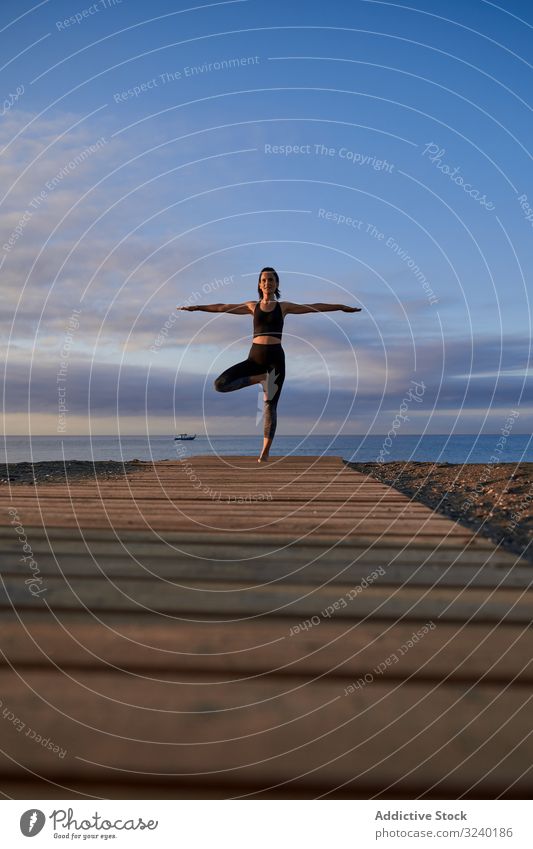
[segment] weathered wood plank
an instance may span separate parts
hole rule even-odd
[[[378,668],[381,680],[415,678],[494,682],[533,683],[533,631],[527,627],[511,625],[461,624],[442,622],[427,632],[410,648],[408,642],[423,623],[411,622],[368,622],[349,623],[323,619],[317,625],[310,623],[296,634],[286,619],[276,617],[258,622],[187,623],[181,622],[166,623],[153,616],[140,621],[131,615],[107,616],[99,621],[63,611],[59,622],[44,612],[25,615],[21,621],[11,612],[0,613],[3,663],[13,664],[21,673],[23,666],[86,668],[102,669],[107,665],[120,671],[144,671],[150,676],[167,672],[180,672],[180,680],[187,680],[187,673],[219,673],[252,679],[267,673],[291,676],[333,676],[355,680]]]
[[[141,563],[129,556],[107,555],[94,556],[66,555],[57,552],[52,556],[39,555],[39,569],[42,576],[96,577],[100,574],[103,579],[120,577],[139,578],[160,577],[186,583],[190,580],[217,580],[245,582],[250,585],[290,579],[294,583],[305,583],[314,585],[343,583],[355,586],[369,578],[371,572],[379,568],[384,570],[379,579],[381,585],[404,586],[494,587],[531,588],[532,571],[509,564],[506,568],[470,564],[466,558],[466,566],[456,562],[420,561],[411,565],[400,560],[390,563],[383,557],[371,559],[363,557],[362,562],[355,564],[331,558],[314,562],[300,561],[293,557],[274,563],[265,558],[259,563],[253,561],[237,564],[222,560],[197,563],[189,558],[143,558]],[[0,573],[7,577],[21,577],[22,568],[17,558],[8,563],[5,557],[0,557]]]
[[[202,512],[221,510],[232,506],[255,508],[256,512],[284,515],[291,511],[314,512],[326,515],[334,515],[336,511],[342,510],[344,515],[352,517],[371,517],[386,518],[400,515],[404,518],[417,518],[447,521],[445,517],[435,513],[422,505],[409,502],[405,504],[376,502],[369,500],[359,503],[354,499],[296,499],[290,496],[277,496],[271,500],[245,500],[255,498],[255,493],[244,493],[240,491],[221,493],[220,498],[205,500],[199,496],[195,498],[183,493],[166,491],[142,493],[135,489],[135,500],[138,504],[141,495],[152,504],[156,502],[159,509],[176,504],[183,510],[197,511],[200,501]],[[111,505],[115,508],[130,506],[133,500],[130,494],[112,490],[110,494],[79,490],[66,494],[63,489],[54,492],[46,491],[38,494],[28,493],[7,506],[16,506],[17,512],[44,502],[55,509],[78,502],[81,506],[91,504],[99,506],[103,500],[107,508]]]
[[[166,529],[162,538],[158,530],[143,526],[130,527],[110,526],[80,529],[75,526],[51,526],[44,528],[41,523],[34,524],[23,520],[25,530],[33,540],[45,538],[53,540],[79,538],[81,533],[85,540],[102,541],[119,539],[130,544],[151,538],[154,543],[158,543],[163,539],[167,544],[190,545],[211,545],[220,552],[222,543],[225,551],[238,551],[252,545],[264,545],[264,537],[251,534],[245,538],[229,540],[227,535],[213,530],[208,534],[191,531],[185,532],[176,528]],[[332,541],[331,537],[317,532],[299,541],[288,539],[286,534],[270,534],[268,538],[269,546],[278,545],[295,547],[302,545],[314,547],[370,547],[390,550],[407,549],[435,549],[452,548],[458,552],[465,549],[492,552],[496,551],[493,543],[479,535],[471,536],[465,543],[458,546],[456,538],[443,537],[437,541],[432,538],[426,539],[420,533],[407,538],[390,535],[377,537],[358,533],[356,539],[341,535]],[[17,538],[13,527],[0,527],[0,540]]]
[[[378,681],[346,696],[346,681],[294,682],[272,677],[243,684],[201,676],[193,683],[148,681],[117,673],[107,674],[79,671],[76,676],[25,669],[23,680],[10,670],[0,671],[0,692],[9,693],[8,709],[42,738],[56,743],[66,755],[61,758],[13,727],[6,734],[4,750],[13,760],[4,759],[0,771],[5,776],[19,777],[23,771],[17,764],[31,763],[34,771],[58,781],[74,776],[102,780],[121,775],[143,780],[147,773],[159,776],[201,777],[223,783],[238,780],[266,787],[288,781],[293,785],[335,787],[342,782],[353,788],[377,784],[383,788],[437,785],[443,789],[475,787],[488,797],[516,781],[523,792],[533,790],[531,771],[531,692],[524,688],[504,688],[494,685],[408,683],[400,685]]]
[[[41,504],[39,510],[25,512],[21,518],[22,523],[28,526],[34,525],[39,517],[44,526],[51,527],[75,526],[76,517],[81,526],[89,523],[116,522],[118,527],[125,523],[131,524],[143,519],[150,524],[157,522],[161,528],[178,529],[183,533],[203,528],[207,531],[220,532],[236,529],[246,532],[261,531],[265,533],[316,532],[323,527],[322,534],[330,536],[334,533],[356,535],[360,533],[366,535],[394,534],[398,536],[444,536],[463,539],[472,538],[472,531],[459,525],[454,525],[430,519],[425,520],[396,517],[352,517],[348,515],[320,514],[315,510],[300,515],[293,513],[275,515],[277,511],[255,512],[244,509],[229,512],[203,510],[189,514],[178,508],[163,506],[159,509],[153,504],[148,507],[115,509],[111,507],[69,506],[52,507]]]
[[[34,596],[24,584],[23,578],[6,576],[0,589],[0,608],[38,609],[46,605],[55,611],[86,608],[91,611],[110,610],[137,610],[140,616],[145,612],[195,619],[207,617],[251,617],[275,615],[292,618],[295,626],[300,619],[317,615],[330,606],[340,602],[333,612],[336,618],[351,620],[364,618],[425,620],[493,622],[530,623],[533,609],[533,592],[512,588],[501,588],[496,591],[489,588],[418,587],[409,586],[396,589],[372,584],[353,597],[354,585],[340,584],[321,586],[285,582],[263,586],[252,586],[237,582],[187,581],[187,585],[166,580],[117,578],[111,580],[71,577],[66,579],[49,577],[39,586],[39,594]]]
[[[462,586],[510,586],[528,588],[533,578],[532,567],[517,565],[515,556],[504,552],[489,552],[467,548],[462,550],[409,548],[393,550],[376,547],[359,547],[325,546],[321,549],[308,545],[270,547],[262,541],[255,545],[234,546],[232,552],[207,543],[194,545],[184,541],[170,545],[136,540],[127,542],[87,540],[80,538],[46,540],[43,536],[36,539],[30,534],[33,555],[41,575],[97,576],[160,577],[183,581],[188,579],[205,580],[244,581],[251,584],[283,580],[318,584],[343,582],[357,584],[368,578],[371,572],[379,568],[379,584],[400,586],[404,584]],[[4,541],[0,555],[0,572],[14,577],[24,572],[20,543],[16,540]]]
[[[408,522],[413,528],[430,526],[439,528],[452,523],[445,517],[428,510],[403,510],[393,507],[369,506],[363,509],[349,503],[331,505],[309,502],[296,505],[291,500],[285,504],[274,501],[269,503],[261,502],[217,501],[202,502],[201,515],[227,517],[244,516],[256,519],[267,516],[269,520],[276,520],[287,516],[307,519],[311,517],[326,518],[330,517],[355,523],[362,520],[393,523],[397,521]],[[98,512],[103,506],[109,512],[124,511],[132,508],[133,498],[117,497],[105,500],[96,496],[86,495],[77,499],[65,497],[49,498],[33,497],[17,504],[18,512],[39,508],[42,512],[49,511],[71,510],[75,504],[76,513]],[[193,519],[198,515],[198,503],[192,501],[177,499],[173,500],[166,496],[152,499],[142,508],[170,515],[182,514]],[[139,506],[139,501],[137,497],[134,502]]]

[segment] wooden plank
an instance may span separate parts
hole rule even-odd
[[[411,648],[408,642],[423,623],[409,622],[341,622],[325,619],[296,633],[285,619],[276,617],[257,622],[188,623],[180,622],[166,623],[155,617],[147,617],[140,621],[132,615],[107,615],[99,621],[63,611],[59,622],[43,611],[18,618],[11,612],[0,613],[0,627],[2,631],[2,664],[12,664],[22,673],[22,666],[29,666],[103,669],[108,665],[121,671],[142,671],[150,675],[180,671],[180,681],[188,680],[187,673],[224,674],[240,679],[253,679],[266,673],[291,676],[348,678],[351,682],[378,668],[380,680],[415,678],[421,680],[451,680],[520,683],[533,683],[533,630],[517,625],[458,624],[441,622],[433,629],[427,630]]]
[[[438,584],[447,586],[530,587],[533,579],[533,571],[530,566],[518,566],[514,556],[506,553],[463,550],[409,549],[393,551],[376,548],[346,548],[331,546],[321,550],[305,545],[275,549],[262,544],[234,550],[235,559],[230,559],[229,552],[207,545],[177,547],[151,543],[136,543],[125,545],[119,543],[73,540],[45,541],[32,539],[32,553],[41,575],[97,576],[141,578],[146,577],[172,578],[176,581],[209,580],[239,581],[253,584],[284,580],[314,584],[342,582],[357,585],[362,581],[375,580],[370,574],[379,569],[378,580],[381,585],[401,586],[405,584],[427,586]],[[0,552],[0,572],[6,576],[20,576],[23,569],[20,544],[11,542]]]
[[[454,523],[445,517],[426,510],[397,509],[380,507],[365,507],[359,508],[348,503],[333,505],[307,502],[296,505],[292,501],[285,504],[274,501],[267,504],[263,502],[209,501],[201,504],[201,516],[239,517],[266,518],[273,520],[290,516],[306,519],[311,517],[324,518],[330,517],[356,523],[361,520],[393,523],[399,521],[409,523],[413,528],[426,526],[443,527],[449,524],[453,527]],[[198,502],[177,499],[173,500],[167,497],[148,500],[145,505],[137,499],[117,497],[103,501],[100,497],[86,496],[77,500],[65,498],[27,498],[24,504],[19,503],[16,509],[20,512],[38,507],[42,512],[69,509],[75,504],[77,513],[96,512],[104,506],[107,512],[131,509],[133,505],[143,504],[143,513],[147,507],[150,512],[163,512],[169,515],[183,514],[192,519],[198,517]]]
[[[17,511],[21,519],[31,511],[38,515],[45,512],[71,511],[100,513],[104,510],[115,513],[142,509],[149,512],[164,512],[178,517],[189,508],[191,519],[198,518],[205,513],[215,514],[219,513],[221,517],[257,516],[288,517],[292,515],[297,519],[307,519],[319,514],[339,520],[360,517],[378,521],[408,521],[415,527],[430,524],[441,527],[449,523],[453,527],[454,523],[446,517],[430,512],[379,508],[375,510],[369,507],[358,508],[349,504],[337,503],[332,505],[306,502],[296,504],[292,501],[281,503],[273,502],[231,501],[211,501],[198,503],[179,500],[173,501],[166,497],[158,499],[117,498],[106,500],[88,495],[88,497],[47,499],[43,497],[27,498],[25,502],[17,504]]]
[[[340,456],[318,455],[272,455],[269,464],[258,464],[256,456],[246,455],[232,455],[194,454],[187,458],[186,462],[192,462],[200,466],[226,470],[230,467],[233,471],[238,468],[267,470],[278,469],[302,468],[306,470],[333,467],[343,470],[351,471],[350,467],[346,466]],[[178,459],[169,459],[165,460],[150,461],[149,465],[157,468],[166,466],[171,468],[185,461]]]
[[[372,578],[372,572],[376,571],[376,565],[351,565],[343,567],[338,564],[331,571],[331,565],[319,563],[298,566],[293,561],[277,568],[254,565],[227,566],[224,562],[196,565],[190,561],[145,563],[141,566],[128,558],[107,560],[75,559],[70,558],[66,561],[39,561],[40,575],[60,577],[64,573],[70,578],[94,578],[99,575],[104,579],[114,580],[118,578],[145,579],[155,578],[168,579],[186,585],[191,582],[224,580],[228,584],[235,582],[249,586],[259,586],[286,579],[295,584],[304,584],[314,586],[343,584],[356,587]],[[532,588],[531,573],[524,569],[507,570],[464,566],[457,568],[431,564],[415,567],[393,564],[392,568],[379,577],[380,585],[396,587],[411,586],[431,588],[436,586],[462,588],[519,588],[524,590]],[[20,569],[0,567],[0,571],[5,578],[21,579]]]
[[[250,534],[245,538],[229,540],[227,534],[211,530],[209,534],[192,531],[185,531],[174,528],[166,529],[162,538],[158,529],[139,526],[129,527],[111,527],[85,528],[81,529],[76,526],[52,526],[44,528],[41,523],[24,522],[25,531],[32,541],[45,538],[55,541],[82,537],[87,540],[102,541],[119,539],[128,544],[149,539],[158,544],[163,539],[167,544],[188,545],[202,544],[211,546],[219,551],[222,543],[230,558],[234,553],[253,545],[265,545],[264,536]],[[369,546],[395,550],[400,547],[414,550],[420,548],[450,548],[459,551],[464,548],[494,552],[495,548],[492,542],[478,535],[472,536],[465,543],[458,546],[456,538],[443,537],[437,541],[433,539],[426,540],[419,535],[408,538],[389,535],[378,538],[359,533],[355,539],[340,535],[333,542],[330,536],[318,533],[305,537],[305,542],[288,539],[286,534],[275,533],[269,534],[268,545],[294,546],[303,544],[313,547],[356,547]],[[0,540],[16,538],[15,530],[11,527],[0,527]]]
[[[49,577],[39,585],[39,595],[33,595],[20,577],[5,576],[0,591],[0,608],[38,609],[46,605],[55,611],[86,608],[91,611],[110,610],[137,610],[140,616],[147,611],[187,619],[240,617],[249,618],[274,615],[290,617],[295,625],[302,619],[318,615],[332,605],[339,604],[332,612],[338,619],[357,620],[369,617],[376,619],[392,619],[493,622],[530,624],[532,616],[533,592],[512,588],[501,588],[496,591],[489,588],[418,587],[408,586],[397,590],[372,584],[353,597],[353,586],[344,584],[321,586],[285,582],[258,587],[236,582],[188,581],[186,585],[165,580],[118,578],[107,580],[74,577],[65,579]]]
[[[356,540],[360,544],[382,542],[392,545],[403,545],[414,539],[425,546],[443,544],[443,536],[451,547],[461,547],[472,539],[472,532],[467,529],[455,528],[442,530],[441,526],[432,526],[421,530],[419,525],[413,530],[404,522],[396,522],[393,527],[387,522],[361,523],[358,527],[347,521],[319,521],[311,524],[304,519],[298,520],[286,519],[264,524],[243,520],[213,521],[209,524],[171,514],[163,516],[156,509],[153,513],[126,511],[114,514],[103,510],[98,513],[88,514],[76,511],[59,515],[53,511],[43,511],[42,518],[47,527],[80,527],[84,530],[104,528],[119,528],[127,530],[155,527],[159,532],[176,531],[193,535],[227,535],[224,544],[235,542],[235,535],[254,536],[260,531],[265,538],[273,538],[286,544],[297,539],[307,541],[316,535],[331,542],[342,536],[349,537],[352,542]],[[40,516],[36,514],[28,516],[27,526],[34,525]],[[490,543],[484,548],[491,549]]]
[[[375,507],[406,508],[420,513],[431,512],[427,507],[407,498],[401,500],[388,496],[381,497],[380,493],[356,493],[352,491],[330,490],[319,495],[314,491],[305,491],[300,488],[296,493],[287,488],[277,490],[272,487],[259,488],[234,485],[229,487],[214,485],[210,493],[182,488],[174,485],[167,487],[126,490],[116,488],[108,491],[87,486],[86,491],[78,487],[70,489],[65,485],[50,485],[46,487],[20,487],[22,492],[12,492],[13,505],[20,503],[29,503],[37,497],[44,500],[62,497],[67,500],[81,498],[87,495],[93,498],[101,498],[105,496],[114,499],[123,498],[130,501],[134,498],[157,498],[163,500],[172,498],[195,503],[224,503],[221,499],[230,495],[243,497],[262,496],[264,505],[270,502],[305,504],[349,504],[361,509]],[[4,503],[10,500],[5,492],[2,497]]]
[[[413,499],[381,484],[376,488],[354,486],[352,482],[343,484],[317,477],[315,481],[288,481],[285,476],[275,480],[258,480],[233,475],[222,478],[201,476],[195,484],[186,478],[155,479],[147,476],[141,482],[130,479],[128,483],[90,480],[59,483],[18,484],[8,488],[4,486],[1,491],[2,499],[30,497],[35,494],[44,496],[48,494],[53,495],[63,492],[67,494],[81,494],[85,491],[95,494],[117,492],[130,495],[133,491],[150,494],[164,494],[169,490],[190,497],[201,497],[207,501],[220,492],[230,492],[241,491],[261,493],[271,493],[275,496],[289,496],[296,500],[310,499],[319,500],[328,496],[356,501],[379,501],[409,504],[424,509],[428,509]]]
[[[0,671],[0,692],[9,694],[8,710],[26,724],[22,732],[6,726],[4,748],[7,755],[0,769],[3,776],[21,777],[25,763],[36,773],[61,782],[74,775],[79,779],[109,780],[112,775],[145,780],[147,773],[168,778],[176,776],[246,783],[267,787],[289,781],[292,786],[329,786],[401,788],[437,786],[440,790],[461,790],[474,786],[486,798],[515,782],[523,793],[533,791],[531,771],[531,693],[527,688],[492,685],[405,683],[400,685],[377,680],[351,695],[344,681],[291,682],[273,677],[242,683],[199,676],[196,682],[140,680],[123,673],[106,674],[80,671],[75,676],[25,669],[23,679],[10,670]],[[66,755],[54,754],[25,734],[30,725],[43,739],[55,742]]]
[[[135,498],[130,494],[112,490],[109,494],[94,492],[87,490],[67,493],[63,491],[27,494],[8,506],[16,506],[17,511],[25,510],[38,504],[55,509],[78,502],[82,505],[92,504],[99,505],[104,501],[107,508],[111,505],[115,508],[141,502],[145,499],[150,504],[157,502],[158,510],[167,505],[179,505],[180,510],[198,511],[200,501],[202,512],[218,510],[233,506],[253,508],[259,513],[264,513],[267,508],[269,513],[284,515],[288,512],[311,511],[326,515],[334,514],[339,511],[351,517],[376,517],[385,518],[397,516],[412,518],[435,519],[441,522],[447,519],[423,506],[409,502],[400,505],[369,501],[359,503],[354,499],[326,499],[314,500],[277,496],[271,500],[239,501],[239,499],[253,499],[256,493],[244,493],[240,490],[221,493],[220,498],[212,499],[195,498],[183,493],[165,491],[161,494],[135,492]]]
[[[432,513],[430,509],[415,501],[405,498],[380,497],[380,493],[357,493],[351,490],[330,489],[322,494],[311,491],[306,492],[299,488],[297,493],[285,488],[261,488],[237,484],[234,480],[231,486],[218,486],[211,488],[211,492],[205,492],[201,489],[190,489],[175,482],[168,486],[136,488],[128,490],[117,487],[107,490],[87,484],[85,488],[53,484],[42,487],[20,487],[20,492],[12,493],[14,501],[25,503],[38,497],[46,500],[82,498],[86,495],[95,499],[105,496],[113,500],[139,498],[174,499],[196,504],[199,500],[206,504],[224,503],[221,499],[229,496],[256,497],[258,503],[278,502],[282,504],[289,502],[298,505],[307,503],[318,504],[345,504],[363,509],[372,507],[395,508],[403,506],[407,509],[420,513]],[[7,500],[5,492],[2,499]]]
[[[283,455],[272,455],[270,464],[257,464],[257,455],[225,455],[201,454],[194,451],[187,459],[187,463],[191,460],[206,465],[223,468],[240,466],[254,468],[264,468],[277,466],[301,466],[305,468],[328,466],[350,469],[340,455],[307,455],[302,453]],[[172,458],[152,460],[140,460],[136,459],[125,461],[131,466],[132,462],[139,472],[156,467],[173,467],[184,461],[173,456]],[[72,461],[66,460],[65,464],[67,468]],[[88,464],[94,462],[88,460]]]
[[[531,588],[532,580],[531,570],[510,565],[506,569],[480,565],[427,561],[410,565],[399,560],[390,563],[384,558],[375,558],[373,562],[363,557],[360,563],[346,563],[331,558],[314,562],[300,561],[293,557],[272,563],[265,558],[258,562],[234,563],[222,560],[198,563],[186,557],[166,558],[143,558],[141,563],[128,556],[107,555],[93,556],[64,555],[56,552],[54,556],[39,556],[39,571],[41,576],[66,574],[70,577],[94,577],[99,574],[105,579],[118,577],[141,578],[160,577],[186,583],[190,580],[217,580],[245,582],[250,585],[268,583],[285,579],[295,583],[305,583],[314,585],[343,583],[355,586],[372,578],[370,574],[380,568],[379,581],[381,585],[398,586],[411,585],[431,587],[435,585],[455,587],[512,587],[526,589]],[[0,557],[0,572],[6,577],[21,577],[21,566],[17,559],[7,564],[5,557]]]
[[[159,516],[162,521],[172,520],[180,523],[180,530],[184,530],[186,525],[201,524],[205,515],[207,522],[237,523],[243,526],[253,522],[269,525],[282,522],[304,527],[309,523],[319,524],[328,522],[327,532],[333,527],[343,527],[351,531],[359,529],[378,533],[401,526],[402,532],[428,531],[467,536],[472,536],[472,531],[432,511],[408,513],[398,509],[385,510],[359,509],[348,503],[335,506],[313,503],[305,505],[279,504],[274,501],[257,503],[222,502],[209,500],[198,510],[196,503],[190,503],[187,512],[187,502],[172,502],[167,498],[142,500],[131,497],[106,501],[99,497],[86,496],[77,500],[69,497],[48,499],[35,494],[14,507],[20,520],[25,525],[65,522],[75,517],[86,518],[111,518],[127,516],[130,521],[136,520],[135,514],[149,516]],[[12,519],[6,508],[3,521],[11,523]]]
[[[472,537],[472,532],[461,526],[434,519],[422,522],[399,517],[384,518],[339,516],[328,513],[320,515],[319,511],[309,511],[305,516],[277,514],[271,507],[268,513],[243,509],[232,513],[204,510],[197,516],[188,515],[182,511],[152,505],[137,512],[147,520],[151,518],[157,519],[159,525],[172,523],[183,531],[203,526],[207,530],[231,531],[240,530],[247,532],[260,530],[268,533],[272,527],[281,528],[287,533],[289,527],[296,532],[306,531],[325,525],[325,530],[330,534],[335,531],[353,534],[360,530],[367,534],[382,534],[390,531],[397,535],[410,536],[418,532],[433,536],[445,535],[463,539]],[[135,522],[134,510],[105,508],[95,509],[88,505],[79,506],[71,512],[66,504],[54,508],[41,504],[39,513],[46,527],[77,518],[81,524],[87,521],[98,521],[105,518],[122,522],[127,515],[129,522]]]
[[[270,563],[281,558],[284,564],[291,562],[302,564],[326,558],[332,562],[342,561],[343,565],[351,562],[388,563],[418,565],[429,560],[447,565],[453,563],[474,565],[484,563],[505,568],[517,562],[517,556],[495,547],[479,546],[474,538],[463,546],[420,543],[414,544],[409,540],[402,547],[369,540],[367,545],[360,543],[360,539],[333,541],[316,537],[300,542],[290,542],[250,535],[239,543],[231,542],[222,547],[219,535],[165,534],[164,539],[148,532],[133,534],[118,528],[116,533],[101,530],[101,539],[93,528],[86,530],[54,528],[47,529],[30,527],[25,530],[35,556],[88,555],[114,557],[147,557],[157,559],[187,557],[194,559],[206,559],[222,563],[255,561],[264,559]],[[21,557],[21,543],[13,533],[6,537],[0,536],[0,556],[6,565],[14,562],[14,558]],[[533,575],[532,566],[523,562],[523,570]]]

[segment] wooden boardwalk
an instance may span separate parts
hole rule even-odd
[[[274,458],[268,466],[246,457],[200,457],[141,465],[138,473],[120,480],[5,487],[0,491],[2,593],[0,599],[2,663],[0,671],[1,789],[13,798],[347,797],[352,798],[529,798],[533,790],[533,655],[531,567],[469,531],[331,457]]]

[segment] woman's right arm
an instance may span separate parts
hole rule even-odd
[[[248,302],[240,304],[212,304],[177,307],[177,310],[215,312],[226,312],[240,315],[249,314],[250,310]]]

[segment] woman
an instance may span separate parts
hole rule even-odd
[[[278,274],[272,267],[264,267],[260,273],[258,284],[259,301],[250,301],[240,304],[215,304],[178,307],[178,309],[190,311],[225,312],[240,315],[253,314],[253,340],[247,359],[232,366],[219,375],[214,382],[215,389],[220,392],[228,392],[259,383],[263,385],[264,413],[264,435],[263,448],[257,462],[267,462],[277,423],[277,407],[285,376],[285,356],[281,342],[284,319],[287,314],[299,314],[340,310],[346,312],[358,312],[362,309],[338,304],[317,303],[313,304],[297,304],[289,302],[278,302],[280,295]]]

